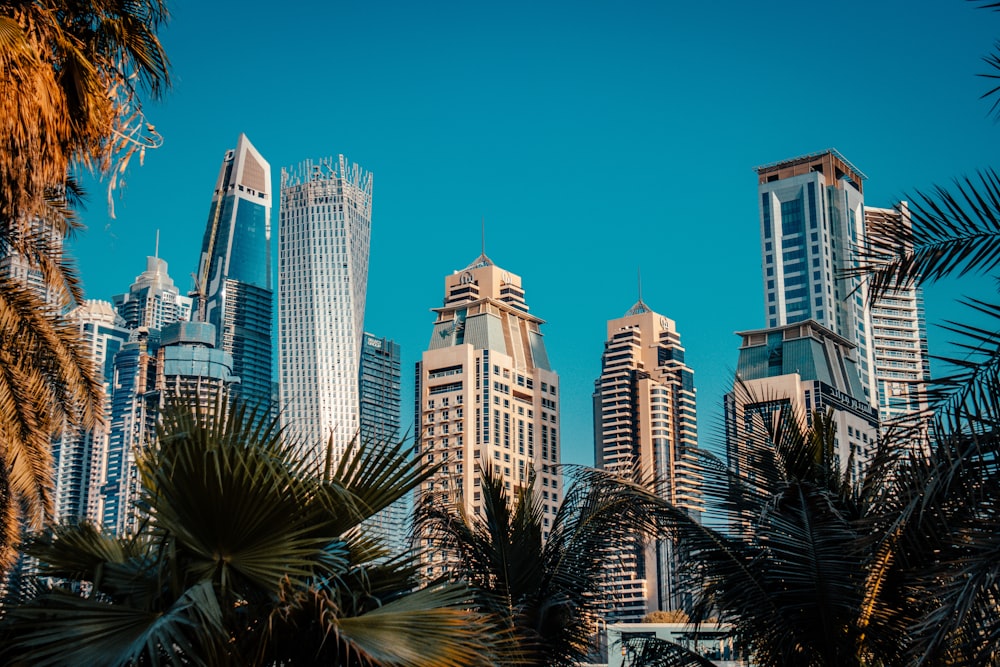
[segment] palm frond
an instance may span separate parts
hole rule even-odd
[[[876,300],[892,290],[904,289],[917,282],[931,283],[949,275],[962,276],[970,272],[988,273],[1000,265],[1000,177],[992,168],[978,172],[978,179],[956,179],[953,192],[939,185],[929,193],[917,190],[906,210],[900,207],[902,215],[886,217],[866,229],[866,245],[858,249],[858,266],[843,273],[849,276],[867,276],[869,283],[869,299]]]
[[[157,665],[176,664],[176,657],[182,656],[186,663],[206,666],[218,664],[210,647],[225,644],[221,613],[209,582],[202,582],[187,590],[167,611],[146,610],[121,604],[111,604],[57,590],[10,610],[6,623],[18,629],[11,640],[7,657],[12,663],[56,667],[67,664],[108,665],[131,664],[140,661],[144,664]]]

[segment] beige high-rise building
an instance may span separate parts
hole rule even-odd
[[[875,396],[883,425],[898,420],[903,420],[927,413],[929,405],[924,394],[930,381],[930,369],[922,288],[916,283],[899,289],[889,290],[871,304],[872,332],[877,388]],[[866,228],[870,230],[891,230],[900,225],[910,227],[908,202],[901,202],[891,209],[865,206]]]
[[[561,497],[561,482],[557,467],[560,460],[558,376],[550,367],[540,328],[544,321],[530,314],[519,277],[497,266],[484,253],[467,267],[446,277],[444,304],[438,308],[429,346],[416,366],[417,453],[429,462],[444,463],[439,472],[416,491],[418,501],[427,494],[440,494],[442,502],[460,502],[469,515],[481,512],[480,469],[488,466],[503,476],[508,492],[513,495],[535,474],[535,488],[543,503],[543,528],[546,538]],[[446,554],[435,552],[432,543],[417,544],[427,551],[426,575],[438,574],[445,562]]]
[[[623,316],[608,322],[601,376],[596,380],[594,396],[595,465],[629,477],[638,473],[642,478],[655,481],[657,490],[664,498],[699,517],[703,509],[699,469],[691,451],[697,444],[696,395],[692,371],[686,364],[679,334],[673,321],[651,310],[641,299]],[[639,622],[647,612],[684,608],[686,594],[678,579],[678,563],[669,540],[645,540],[638,536],[633,542],[621,545],[620,551],[610,564],[605,590],[607,617],[623,622]]]

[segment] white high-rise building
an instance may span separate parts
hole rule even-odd
[[[875,371],[870,314],[867,304],[867,285],[858,277],[847,277],[841,272],[857,267],[857,250],[865,239],[863,182],[867,177],[834,149],[757,167],[767,327],[772,328],[812,320],[845,338],[857,348],[861,381],[868,401],[874,403]]]
[[[109,391],[113,376],[113,359],[129,339],[130,331],[126,328],[124,320],[117,314],[109,302],[98,300],[88,300],[67,314],[67,320],[77,328],[102,385],[102,419],[91,428],[79,429],[66,426],[60,436],[54,439],[52,448],[55,484],[55,516],[59,521],[72,522],[95,518],[90,510],[94,505],[101,480],[101,462],[107,449],[110,426],[110,410]]]
[[[279,239],[278,325],[280,406],[283,422],[302,445],[304,455],[318,461],[331,437],[338,458],[359,430],[358,376],[364,327],[371,219],[372,174],[342,157],[303,162],[292,170],[282,170]]]
[[[142,327],[161,329],[166,325],[174,322],[190,320],[193,304],[193,298],[181,294],[168,273],[166,262],[157,256],[147,256],[146,270],[137,277],[127,293],[116,295],[112,298],[115,308],[125,321],[128,328],[135,329]]]

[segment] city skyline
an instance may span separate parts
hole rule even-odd
[[[366,326],[400,342],[406,369],[424,347],[442,272],[461,266],[480,250],[481,219],[486,218],[486,250],[500,265],[516,267],[532,288],[533,306],[546,316],[546,344],[563,380],[564,461],[592,462],[590,390],[599,364],[607,313],[624,311],[635,300],[634,269],[643,269],[645,298],[684,332],[688,363],[699,376],[699,420],[707,445],[721,418],[721,398],[735,370],[739,340],[732,332],[767,325],[761,318],[759,231],[753,166],[835,146],[867,174],[866,201],[881,206],[990,164],[1000,136],[979,96],[985,90],[980,59],[994,41],[991,16],[963,3],[901,6],[888,3],[839,14],[813,6],[726,7],[725,11],[638,4],[630,14],[589,6],[531,8],[532,22],[519,21],[525,7],[450,8],[434,23],[402,5],[380,17],[359,6],[339,15],[345,52],[364,52],[353,98],[314,85],[326,9],[284,13],[266,27],[252,16],[179,2],[163,37],[174,64],[176,86],[164,102],[146,110],[166,142],[127,172],[128,187],[116,197],[117,220],[109,220],[96,183],[83,219],[91,228],[72,241],[89,298],[107,299],[135,277],[134,260],[107,262],[106,257],[141,258],[152,251],[156,228],[162,229],[160,256],[172,263],[180,290],[188,288],[192,241],[204,226],[205,182],[216,176],[219,157],[243,131],[275,167],[295,164],[308,155],[344,152],[378,174]],[[783,48],[811,54],[820,42],[849,45],[852,89],[863,93],[856,108],[828,104],[828,84],[809,59],[787,60],[759,50],[768,35],[781,36]],[[264,45],[223,91],[203,63],[223,58],[209,27],[225,20],[239,33]],[[948,338],[932,325],[950,316],[933,289],[926,298],[932,353]],[[277,37],[296,28],[299,66],[289,67]],[[564,298],[570,273],[589,277],[585,302]],[[775,100],[792,100],[809,114],[785,114]],[[412,378],[404,373],[403,396],[412,393]],[[403,430],[413,419],[404,402]],[[915,104],[913,98],[928,95],[934,104]],[[204,113],[219,103],[226,114]]]

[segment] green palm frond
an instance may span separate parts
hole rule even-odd
[[[357,523],[370,517],[406,496],[434,473],[437,467],[424,464],[420,458],[414,456],[413,446],[408,435],[397,440],[374,440],[364,441],[356,435],[331,473],[331,483],[326,485],[330,507],[348,505],[354,508],[354,513],[342,517],[341,530],[345,531]]]
[[[58,667],[69,664],[104,666],[141,663],[154,666],[176,664],[170,656],[181,654],[187,663],[207,666],[219,664],[209,647],[225,643],[221,612],[209,582],[201,582],[184,592],[167,610],[142,609],[122,604],[112,604],[56,590],[9,611],[7,623],[17,628],[8,650],[8,664]]]
[[[313,502],[319,486],[291,475],[282,455],[292,452],[282,447],[278,428],[260,425],[238,410],[219,420],[200,418],[189,411],[179,410],[167,417],[173,430],[161,432],[156,445],[136,458],[143,486],[143,501],[148,508],[152,524],[157,530],[182,542],[190,554],[189,570],[197,577],[217,577],[224,592],[244,581],[262,589],[277,592],[284,578],[305,579],[313,575],[318,559],[344,566],[345,554],[331,545],[336,535],[319,503]]]
[[[471,598],[469,591],[463,586],[441,585],[416,591],[362,615],[341,618],[336,621],[336,632],[339,639],[346,646],[348,655],[355,654],[376,664],[421,667],[458,667],[490,664],[490,644],[484,631],[486,626],[483,617],[467,611]]]

